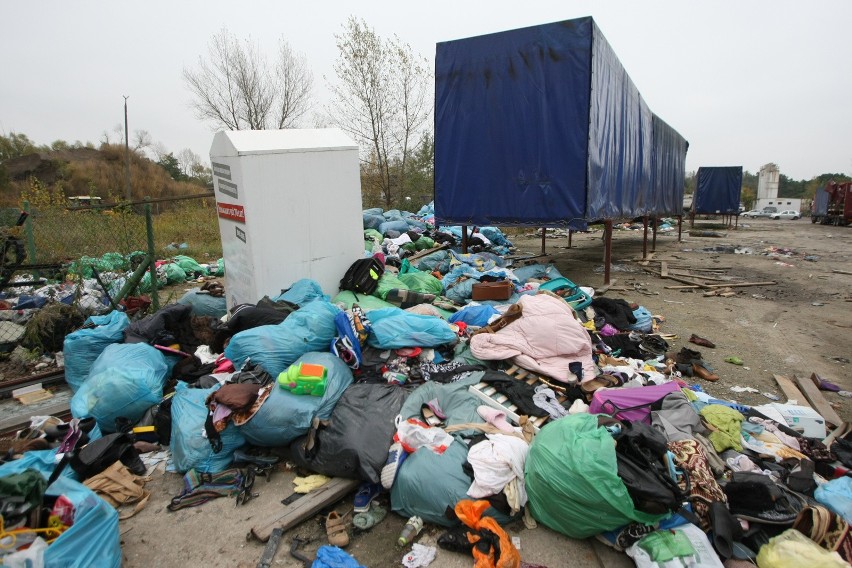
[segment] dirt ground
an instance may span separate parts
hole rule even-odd
[[[737,293],[730,297],[705,297],[702,290],[667,288],[684,284],[645,272],[642,265],[642,231],[617,230],[614,235],[612,285],[605,296],[635,302],[665,318],[659,331],[679,336],[671,343],[674,351],[686,346],[699,350],[722,378],[717,383],[702,382],[702,387],[713,395],[750,404],[770,403],[764,392],[784,398],[772,374],[808,376],[813,372],[852,391],[850,332],[852,325],[852,228],[813,225],[805,219],[796,221],[755,220],[740,224],[738,230],[722,229],[720,238],[689,236],[686,224],[681,242],[676,233],[659,233],[653,259],[666,261],[670,273],[710,274],[696,269],[715,269],[720,283],[777,282],[773,285],[731,288]],[[264,546],[245,537],[254,524],[283,508],[279,501],[291,493],[293,471],[279,471],[268,484],[259,477],[255,487],[260,496],[237,509],[232,499],[219,499],[197,507],[172,513],[165,510],[170,498],[181,491],[181,475],[156,472],[147,487],[153,494],[145,509],[134,518],[121,522],[123,565],[129,568],[160,566],[256,566]],[[540,526],[533,531],[516,522],[507,529],[520,539],[523,560],[555,568],[570,566],[633,566],[632,561],[592,541],[573,541]],[[570,250],[567,237],[548,238],[547,250],[564,276],[581,285],[600,289],[603,284],[603,246],[600,232],[574,234]],[[365,533],[353,536],[348,551],[366,567],[400,566],[404,551],[393,544],[406,519],[390,513],[383,523]],[[300,550],[310,556],[326,542],[319,514],[285,534],[272,566],[303,566],[287,553],[295,535],[311,540]],[[434,567],[471,567],[471,558],[439,550]],[[844,420],[852,420],[852,401],[830,392],[825,394]],[[538,253],[540,237],[522,236],[513,239],[520,252]],[[441,527],[427,527],[418,542],[434,546]],[[713,350],[686,342],[693,333],[717,343]],[[351,496],[333,507],[341,514],[352,510]],[[756,387],[758,394],[730,392],[735,385]],[[728,356],[739,356],[745,364],[741,367],[723,361]],[[649,262],[645,268],[659,270],[659,263]],[[735,254],[734,249],[750,250],[752,254]]]

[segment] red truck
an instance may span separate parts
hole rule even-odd
[[[852,182],[838,182],[830,181],[825,187],[818,190],[812,208],[812,222],[824,224],[841,225],[845,226],[852,223]]]

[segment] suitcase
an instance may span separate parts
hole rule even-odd
[[[489,300],[508,300],[514,292],[514,287],[512,283],[508,281],[501,281],[497,282],[480,282],[473,285],[472,290],[472,298],[474,301]]]

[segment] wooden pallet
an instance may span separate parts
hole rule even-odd
[[[504,395],[496,391],[494,387],[483,381],[470,387],[469,391],[482,400],[485,404],[506,412],[506,416],[515,424],[519,423],[520,417],[517,412],[517,407]],[[507,375],[531,385],[545,384],[561,386],[557,381],[514,365],[508,369],[504,371]],[[549,416],[531,418],[537,432],[549,419]],[[554,388],[558,401],[562,404],[568,399]]]

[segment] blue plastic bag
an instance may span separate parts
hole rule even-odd
[[[302,307],[315,300],[320,300],[329,301],[329,296],[324,293],[319,283],[311,279],[303,278],[294,283],[288,290],[273,298],[273,302],[282,300],[287,301]]]
[[[368,338],[368,342],[371,346],[383,349],[391,349],[407,347],[432,347],[455,342],[458,338],[447,322],[437,317],[414,314],[398,308],[386,308],[371,311],[369,317],[372,323],[372,330]]]
[[[238,427],[248,442],[261,447],[274,447],[286,445],[309,430],[314,416],[324,421],[330,417],[333,409],[345,390],[353,381],[352,372],[342,360],[328,352],[311,352],[300,357],[294,364],[305,362],[324,366],[327,371],[327,381],[325,393],[322,397],[306,395],[295,395],[288,391],[276,386],[256,414],[246,423]]]
[[[75,507],[74,524],[60,535],[47,549],[44,556],[45,567],[77,568],[118,568],[121,564],[121,553],[117,511],[86,486],[72,479],[73,470],[68,466],[65,473],[46,489],[46,494],[53,496],[65,495]],[[53,457],[55,450],[26,452],[22,458],[0,466],[0,477],[22,472],[29,468],[36,469],[47,479],[53,468]]]
[[[410,228],[408,223],[404,220],[395,220],[393,221],[386,221],[381,224],[377,230],[385,236],[389,231],[397,231],[401,233],[406,233]]]
[[[208,412],[206,400],[209,395],[220,388],[218,385],[209,389],[190,388],[184,382],[178,382],[172,402],[172,424],[170,445],[174,467],[178,472],[183,473],[193,468],[200,472],[215,473],[228,469],[233,460],[234,452],[245,444],[245,439],[237,427],[232,422],[220,433],[222,448],[218,453],[214,452],[205,432],[205,424]]]
[[[127,418],[134,422],[138,421],[150,406],[158,403],[162,398],[163,385],[170,372],[170,366],[160,351],[146,344],[137,343],[133,344],[114,344],[107,346],[92,366],[89,377],[71,399],[70,406],[73,416],[77,418],[93,416],[103,433],[116,432],[115,420],[119,417]]]
[[[316,558],[310,568],[366,568],[345,551],[338,547],[329,545],[323,545],[317,551]]]
[[[104,316],[91,316],[86,320],[86,324],[92,324],[97,327],[80,329],[66,336],[63,348],[65,363],[65,379],[75,393],[87,378],[92,365],[108,345],[122,342],[124,329],[129,326],[129,318],[122,312],[116,310]]]
[[[652,314],[645,308],[640,306],[632,312],[637,321],[633,324],[629,325],[628,330],[638,331],[644,333],[650,333],[652,330]]]
[[[382,223],[386,222],[385,218],[381,215],[375,215],[364,213],[363,216],[363,229],[371,229],[378,230]]]
[[[845,476],[830,481],[819,486],[816,490],[814,494],[817,501],[835,513],[840,515],[848,523],[852,523],[852,478]]]
[[[532,264],[511,269],[519,281],[523,283],[527,282],[530,279],[540,279],[547,278],[551,281],[563,277],[555,266],[551,264]]]
[[[490,318],[499,313],[492,305],[473,305],[466,307],[450,316],[448,320],[452,324],[460,321],[472,326],[481,327],[486,326]]]
[[[313,351],[326,351],[337,332],[334,319],[340,309],[326,301],[316,300],[294,312],[278,325],[259,326],[234,335],[225,350],[226,357],[232,361],[237,369],[241,368],[246,359],[250,359],[275,377],[306,353]]]

